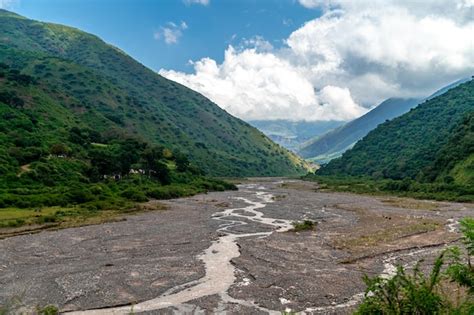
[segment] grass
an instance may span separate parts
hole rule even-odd
[[[300,222],[301,221],[292,222],[293,228],[291,231],[295,232],[306,231],[314,230],[316,227],[317,223],[313,221],[309,220],[305,220]]]

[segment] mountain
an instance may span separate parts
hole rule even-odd
[[[453,130],[447,142],[439,151],[436,155],[435,161],[421,172],[420,179],[430,182],[441,181],[450,183],[453,182],[459,185],[467,187],[474,187],[474,111],[471,111],[463,117],[461,121]]]
[[[463,83],[467,82],[471,80],[471,78],[463,78],[448,85],[438,90],[425,99],[423,100],[429,100],[442,94],[443,94],[452,88],[453,88]]]
[[[366,135],[370,131],[385,121],[398,116],[408,111],[419,103],[418,99],[389,98],[376,107],[364,115],[334,130],[329,131],[325,134],[307,142],[298,152],[303,157],[323,164],[334,158],[338,157]]]
[[[305,164],[295,155],[274,143],[255,128],[229,114],[201,95],[179,84],[164,78],[139,63],[120,50],[104,42],[96,36],[66,26],[34,21],[4,10],[0,10],[0,61],[18,74],[31,77],[33,83],[26,86],[2,85],[2,92],[19,99],[20,106],[13,106],[10,99],[0,105],[4,108],[9,105],[8,115],[36,120],[35,134],[22,130],[24,134],[38,139],[37,143],[27,147],[32,149],[39,146],[45,148],[57,141],[67,142],[69,130],[75,127],[97,135],[102,139],[131,137],[147,143],[165,146],[171,150],[180,152],[189,158],[194,165],[213,176],[254,176],[298,174],[305,171]],[[10,143],[11,135],[2,133],[0,138]]]
[[[254,120],[247,122],[257,128],[275,142],[288,149],[296,152],[303,143],[314,137],[322,134],[343,124],[343,121],[300,121],[278,120]]]
[[[403,179],[414,179],[427,182],[445,181],[449,184],[453,182],[461,187],[472,189],[474,174],[474,129],[473,125],[474,105],[474,79],[450,89],[444,93],[428,100],[401,116],[381,124],[360,141],[350,150],[344,153],[341,158],[333,160],[318,171],[318,175],[359,176],[365,176],[398,180]]]

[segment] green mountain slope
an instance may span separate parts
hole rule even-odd
[[[413,179],[434,181],[445,175],[451,175],[460,182],[469,182],[472,174],[460,174],[472,171],[472,112],[474,112],[474,81],[471,80],[421,104],[406,114],[380,125],[340,158],[332,161],[317,172],[321,175],[336,175],[369,176],[375,178],[404,179]]]
[[[441,182],[453,183],[464,186],[474,187],[474,110],[463,117],[462,121],[455,127],[448,141],[440,150],[436,156],[436,160],[421,172],[420,179],[425,181],[432,182],[436,181]]]
[[[378,125],[389,119],[402,115],[418,104],[419,99],[408,99],[392,98],[385,101],[364,115],[336,129],[332,130],[321,136],[307,142],[298,152],[302,157],[310,159],[320,163],[326,163],[330,160],[339,156],[350,148]]]
[[[67,129],[77,125],[91,130],[106,138],[113,138],[119,135],[137,138],[148,143],[163,145],[173,150],[178,150],[187,156],[195,165],[211,175],[224,176],[286,175],[302,173],[306,167],[299,158],[274,143],[257,130],[246,123],[231,116],[201,95],[183,86],[162,77],[137,62],[118,49],[105,43],[97,37],[69,27],[30,20],[0,9],[0,61],[23,74],[32,76],[37,83],[30,91],[18,90],[25,105],[21,113],[32,116],[48,115],[47,124],[41,127],[46,139],[65,139]],[[41,141],[41,146],[48,146]]]

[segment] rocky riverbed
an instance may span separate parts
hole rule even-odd
[[[75,314],[182,314],[264,314],[290,311],[319,314],[347,314],[358,304],[364,290],[362,275],[391,274],[398,263],[409,266],[424,257],[428,263],[443,248],[456,242],[460,236],[457,223],[460,218],[474,215],[474,205],[416,200],[391,197],[375,197],[350,194],[319,192],[315,183],[283,179],[252,179],[241,184],[238,191],[221,192],[167,201],[167,209],[127,217],[125,221],[18,236],[0,240],[0,305],[19,300],[26,311],[47,304],[55,304],[64,312]],[[293,232],[291,222],[310,219],[318,224],[314,230]]]

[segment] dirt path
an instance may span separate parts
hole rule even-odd
[[[167,202],[170,210],[129,217],[126,221],[15,237],[0,241],[0,304],[19,294],[25,305],[32,306],[53,303],[74,314],[127,314],[131,312],[157,314],[189,313],[266,314],[290,310],[309,313],[347,313],[361,300],[364,287],[361,278],[364,273],[391,275],[397,263],[409,265],[421,258],[429,258],[459,237],[456,222],[462,217],[474,214],[473,205],[390,198],[378,198],[345,194],[316,192],[314,184],[297,181],[261,180],[242,184],[238,192],[214,193]],[[319,223],[316,231],[288,232],[293,220],[311,219]]]

